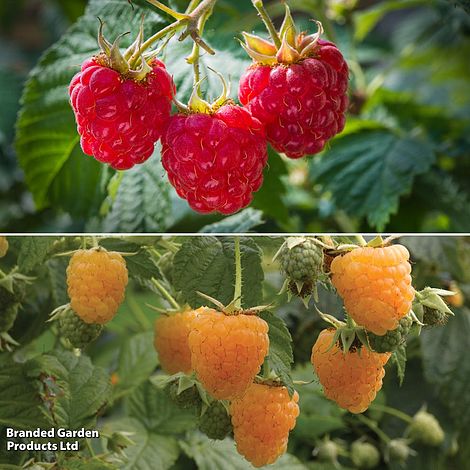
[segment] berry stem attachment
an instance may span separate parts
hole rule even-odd
[[[262,0],[252,0],[253,5],[258,12],[259,15],[266,27],[277,49],[281,48],[281,40],[271,19],[265,8]]]
[[[95,236],[91,236],[92,246],[94,248],[98,248],[99,246],[98,238]]]
[[[374,410],[381,411],[389,414],[409,424],[413,422],[413,418],[407,414],[401,411],[391,407],[385,405],[375,404],[371,404],[370,408],[368,409]]]
[[[177,302],[173,297],[156,278],[152,278],[151,282],[159,291],[172,307],[178,310],[180,310],[180,306]]]
[[[235,277],[234,300],[234,305],[236,309],[241,309],[242,305],[242,273],[241,260],[240,241],[240,237],[236,236],[234,241],[235,261]]]

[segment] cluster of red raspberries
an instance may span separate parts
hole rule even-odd
[[[218,212],[231,215],[250,204],[254,194],[262,185],[264,168],[267,162],[267,141],[275,149],[294,159],[320,152],[328,140],[343,130],[347,105],[348,67],[341,53],[333,43],[319,39],[319,33],[308,36],[302,33],[293,35],[291,26],[279,46],[253,35],[244,33],[246,44],[242,45],[255,62],[244,72],[239,84],[239,99],[243,107],[228,99],[209,106],[203,111],[190,109],[171,115],[172,102],[175,98],[176,88],[172,78],[161,61],[154,58],[148,61],[145,72],[135,73],[127,67],[114,67],[111,58],[104,51],[84,62],[79,73],[74,76],[69,87],[70,100],[74,111],[83,152],[118,170],[125,170],[145,161],[152,155],[156,141],[162,140],[162,164],[179,196],[185,199],[194,210],[201,213]]]

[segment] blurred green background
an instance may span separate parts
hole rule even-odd
[[[76,136],[72,112],[67,102],[66,86],[81,60],[94,52],[98,13],[107,20],[107,35],[112,39],[120,32],[136,29],[141,7],[145,6],[148,29],[154,31],[169,21],[142,0],[136,0],[134,10],[127,1],[90,0],[87,11],[87,0],[3,0],[0,4],[0,156],[0,229],[4,231],[142,231],[192,232],[197,231],[349,231],[470,231],[470,94],[467,89],[470,77],[470,19],[467,0],[402,0],[382,1],[360,0],[290,0],[299,27],[313,31],[311,17],[322,20],[329,38],[336,42],[349,62],[351,107],[346,128],[321,155],[295,162],[271,152],[264,185],[250,208],[230,218],[196,215],[174,192],[163,175],[156,154],[147,163],[125,174],[118,189],[114,185],[113,172],[83,156],[77,144],[71,152],[67,146]],[[263,30],[250,1],[219,0],[207,27],[207,40],[218,52],[215,58],[202,57],[204,62],[229,75],[235,97],[238,78],[249,62],[234,38],[241,30]],[[187,98],[191,87],[190,67],[183,60],[191,45],[171,41],[163,57],[174,75],[180,100]],[[44,55],[31,77],[15,146],[15,126],[23,85],[43,52],[65,34],[62,40]],[[277,24],[282,20],[283,6],[279,0],[266,1],[267,8]],[[219,92],[219,84],[210,75],[204,86],[210,96]],[[187,1],[170,2],[173,7],[183,11]],[[66,32],[86,10],[78,25]]]

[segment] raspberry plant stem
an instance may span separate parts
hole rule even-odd
[[[275,27],[264,6],[262,0],[252,0],[253,5],[257,10],[259,15],[266,27],[274,43],[278,49],[281,47],[281,41]]]
[[[147,2],[163,11],[177,20],[188,19],[188,15],[179,13],[170,8],[159,1],[157,0],[147,0]]]
[[[400,419],[409,424],[413,422],[413,421],[412,417],[405,413],[399,410],[385,405],[375,404],[371,404],[370,409],[372,410],[374,409],[378,411],[382,411]]]
[[[157,279],[154,278],[153,277],[151,281],[154,285],[173,308],[180,310],[180,306],[173,297],[164,287]]]
[[[234,307],[241,310],[242,304],[242,273],[241,260],[240,241],[240,237],[236,236],[234,241],[235,261],[235,277],[234,300]]]
[[[379,438],[385,443],[388,444],[391,440],[389,436],[382,430],[379,427],[374,421],[368,418],[361,414],[357,414],[356,416],[359,421],[360,421],[367,426],[376,433]]]

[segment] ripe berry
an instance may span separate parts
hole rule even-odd
[[[199,423],[199,430],[205,434],[211,439],[222,440],[230,433],[232,432],[232,428],[231,419],[224,405],[220,401],[215,401],[207,408],[200,418]]]
[[[124,299],[125,291],[128,280],[128,274],[125,261],[119,253],[106,251],[101,249],[77,250],[72,257],[67,268],[67,278],[68,292],[71,302],[71,307],[78,316],[86,323],[92,323],[103,324],[111,320],[117,312],[119,306]]]
[[[355,441],[351,446],[351,451],[350,456],[353,463],[357,468],[365,470],[375,468],[379,464],[380,460],[380,453],[375,446],[367,442],[359,441]]]
[[[169,374],[174,374],[178,372],[182,372],[187,373],[191,372],[191,353],[189,347],[188,339],[194,318],[204,309],[189,310],[167,315],[161,315],[155,322],[155,327],[154,346],[158,354],[161,366],[164,371]]]
[[[191,364],[199,380],[207,391],[216,399],[232,399],[241,396],[249,386],[260,369],[269,349],[268,325],[264,320],[254,315],[239,314],[227,315],[212,309],[207,308],[193,320],[192,329],[189,335],[189,345],[191,352]]]
[[[8,250],[9,245],[6,237],[4,236],[0,236],[0,258],[4,257],[6,254]]]
[[[425,445],[438,447],[444,440],[445,434],[435,416],[429,413],[424,409],[420,409],[415,415],[407,430],[407,433],[410,438]]]
[[[352,413],[361,413],[367,409],[382,386],[382,382],[385,372],[383,367],[390,357],[390,353],[382,354],[372,352],[363,347],[359,349],[352,349],[344,353],[337,343],[332,346],[332,342],[335,334],[335,329],[325,329],[320,334],[312,349],[311,362],[322,386],[326,397],[336,402],[340,407],[348,410]]]
[[[299,408],[298,403],[299,397],[296,391],[291,398],[285,387],[253,383],[242,397],[233,400],[230,404],[230,412],[232,419],[234,438],[238,452],[246,458],[253,466],[258,467],[274,463],[280,456],[286,452],[288,442],[289,432],[295,427],[296,419],[299,414]]]
[[[241,78],[239,86],[239,99],[266,127],[267,139],[277,151],[285,153],[290,158],[300,158],[306,155],[320,152],[328,140],[344,128],[345,120],[345,112],[348,105],[347,91],[348,83],[348,67],[341,53],[333,43],[319,39],[322,29],[321,23],[317,22],[319,32],[315,35],[298,34],[287,6],[286,15],[280,33],[282,43],[279,48],[275,44],[251,34],[244,33],[246,44],[242,45],[254,61]]]
[[[414,295],[414,290],[411,284],[411,268],[408,249],[401,245],[394,245],[389,247],[379,248],[366,247],[354,249],[346,254],[335,258],[331,264],[332,282],[343,299],[347,312],[358,324],[377,335],[384,335],[387,331],[396,329],[400,319],[410,312]]]
[[[452,306],[457,308],[462,306],[464,304],[465,300],[464,296],[461,290],[458,285],[455,281],[451,281],[449,286],[449,290],[453,291],[455,295],[453,295],[446,297],[447,303]]]
[[[74,76],[69,87],[70,102],[74,111],[82,149],[84,153],[119,170],[125,170],[145,161],[153,154],[155,142],[160,138],[163,129],[170,116],[171,102],[175,93],[175,86],[163,63],[155,58],[150,64],[151,70],[145,77],[139,80],[127,76],[110,67],[108,58],[102,53],[84,62],[81,67],[81,71]]]
[[[250,204],[254,193],[260,188],[263,180],[263,170],[267,161],[267,152],[264,132],[260,123],[246,109],[228,103],[212,113],[177,114],[171,117],[162,138],[162,162],[171,183],[175,188],[179,196],[187,200],[192,209],[201,213],[219,212],[223,214],[231,214]]]
[[[102,325],[90,323],[86,323],[71,310],[66,310],[59,318],[59,331],[62,336],[63,337],[68,340],[73,347],[82,349],[95,340],[100,334],[103,328]]]
[[[412,317],[408,315],[399,320],[399,326],[394,330],[389,330],[383,337],[369,332],[367,335],[370,347],[376,352],[380,353],[391,352],[395,351],[400,345],[404,343],[413,323]]]

